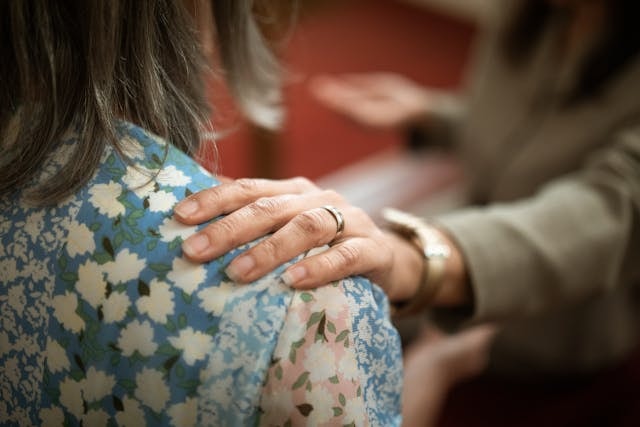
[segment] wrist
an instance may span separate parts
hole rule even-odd
[[[410,246],[414,257],[419,254],[420,266],[412,268],[412,286],[407,291],[390,295],[390,300],[395,302],[397,315],[415,313],[433,305],[445,306],[466,304],[471,300],[471,293],[462,256],[452,239],[436,227],[412,215],[392,209],[385,209],[382,214],[388,224],[389,229],[405,242],[405,247]]]

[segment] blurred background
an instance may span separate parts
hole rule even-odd
[[[453,160],[437,154],[417,155],[409,150],[405,136],[391,131],[368,130],[329,110],[313,99],[307,83],[313,76],[354,72],[385,71],[401,73],[420,83],[437,88],[456,89],[462,82],[476,32],[484,16],[486,0],[299,0],[295,17],[283,19],[277,23],[276,48],[288,72],[284,91],[286,116],[283,128],[275,133],[251,127],[239,117],[223,88],[216,82],[211,83],[210,96],[215,108],[214,116],[217,135],[217,154],[210,150],[204,153],[204,163],[211,169],[231,178],[246,177],[282,178],[301,175],[318,181],[321,186],[334,188],[375,217],[382,206],[391,205],[416,212],[439,210],[456,196],[451,185],[457,180],[458,171]],[[288,10],[275,15],[286,16],[292,2],[275,2]],[[428,206],[418,201],[433,193]]]
[[[460,204],[462,174],[455,160],[442,152],[418,149],[400,132],[367,129],[328,109],[314,99],[309,89],[310,79],[321,75],[379,71],[400,73],[423,85],[456,91],[462,87],[474,42],[488,16],[491,0],[299,0],[272,3],[283,9],[277,16],[287,16],[293,3],[297,4],[295,17],[264,23],[268,31],[274,31],[277,52],[288,73],[284,90],[286,117],[282,128],[277,133],[256,128],[241,119],[219,79],[210,82],[209,94],[215,109],[213,114],[217,149],[202,152],[202,162],[212,171],[231,178],[248,177],[283,178],[302,175],[312,179],[322,187],[335,189],[352,203],[363,208],[377,221],[381,207],[392,206],[423,215],[438,213]],[[438,426],[450,427],[475,426],[607,425],[603,418],[594,418],[593,414],[615,414],[627,397],[637,396],[636,378],[640,378],[640,351],[629,362],[580,382],[531,384],[527,387],[483,380],[458,386],[448,398]],[[610,398],[612,391],[625,399]]]

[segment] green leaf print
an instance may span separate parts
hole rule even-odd
[[[339,393],[339,395],[338,399],[340,403],[343,407],[346,405],[346,400],[345,396],[341,393]]]
[[[311,412],[313,411],[313,407],[312,405],[308,403],[303,403],[305,404],[297,405],[296,407],[301,414],[306,417],[308,417]]]
[[[302,373],[294,383],[292,387],[293,391],[294,390],[303,386],[307,380],[309,376],[309,373],[310,372],[306,371]]]
[[[114,257],[114,250],[111,242],[109,238],[105,236],[102,240],[102,245],[106,252],[110,255],[113,260]]]
[[[138,281],[138,292],[140,296],[149,296],[150,294],[150,289],[148,285],[143,281],[140,278]]]
[[[304,292],[300,294],[300,299],[306,303],[307,303],[313,300],[313,296],[308,292]]]
[[[113,405],[117,412],[118,411],[124,411],[124,409],[123,402],[117,396],[113,395],[112,395],[112,399]]]
[[[275,375],[278,380],[282,380],[283,373],[283,369],[282,369],[281,365],[278,365],[275,369]]]
[[[347,338],[349,331],[345,329],[336,337],[335,342],[339,342]]]

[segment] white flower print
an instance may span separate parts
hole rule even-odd
[[[223,313],[224,306],[228,298],[235,288],[235,286],[229,282],[223,281],[217,286],[210,286],[203,289],[196,294],[201,299],[200,307],[212,314],[218,316]]]
[[[44,210],[40,210],[31,214],[27,217],[25,226],[24,228],[26,232],[30,237],[32,242],[36,242],[42,231],[44,227]]]
[[[47,261],[48,260],[30,259],[25,265],[20,275],[23,277],[28,277],[35,281],[40,281],[50,276],[49,267]]]
[[[317,341],[310,345],[306,352],[303,364],[305,370],[309,371],[310,373],[309,377],[312,382],[319,382],[335,375],[335,370],[334,366],[335,362],[335,354],[330,346],[321,341]]]
[[[122,179],[123,182],[129,190],[133,191],[140,199],[144,199],[154,192],[155,183],[152,178],[156,172],[141,165],[132,166],[128,165],[126,171],[126,172]]]
[[[78,281],[76,285],[76,288],[84,300],[88,302],[94,309],[104,302],[106,291],[106,284],[101,266],[91,260],[87,260],[86,262],[78,267]]]
[[[185,402],[172,405],[167,412],[171,419],[171,425],[178,427],[191,427],[196,425],[197,417],[197,400],[193,398],[187,398]]]
[[[225,360],[225,352],[217,348],[213,348],[210,355],[207,363],[206,372],[208,376],[218,376],[222,374],[222,372],[230,368]]]
[[[342,312],[346,303],[340,290],[332,285],[328,285],[317,288],[313,290],[313,300],[311,308],[311,312],[319,312],[324,310],[328,320],[333,320],[338,318],[340,313]],[[343,300],[345,304],[340,304]]]
[[[120,139],[120,148],[122,152],[128,159],[133,160],[145,160],[145,155],[143,146],[136,140],[130,136],[127,135]]]
[[[158,346],[153,339],[154,334],[153,329],[149,321],[141,322],[137,320],[132,320],[121,332],[118,342],[118,347],[122,350],[122,354],[126,356],[131,356],[137,350],[142,356],[150,356],[155,352]]]
[[[169,389],[163,378],[163,374],[159,371],[144,367],[136,376],[136,381],[137,387],[135,391],[135,397],[147,406],[156,412],[163,410],[170,396]]]
[[[230,376],[225,377],[227,378],[217,380],[214,387],[212,392],[214,400],[220,405],[224,407],[229,407],[232,401],[233,391],[234,386],[233,382],[233,378]]]
[[[15,259],[4,259],[0,261],[0,281],[5,283],[14,281],[17,277],[17,264]]]
[[[339,362],[338,367],[339,371],[342,375],[344,379],[349,380],[356,380],[359,376],[359,372],[357,364],[355,357],[352,353],[348,352],[342,356]]]
[[[10,230],[12,222],[9,218],[3,215],[0,215],[0,235],[5,235]]]
[[[107,184],[95,184],[89,188],[90,197],[89,200],[93,206],[97,208],[100,213],[109,217],[110,218],[114,218],[125,213],[125,207],[116,199],[122,194],[122,187],[119,183],[111,182]]]
[[[186,293],[190,295],[194,292],[201,283],[203,283],[206,277],[206,270],[204,265],[191,262],[183,258],[175,258],[172,264],[172,270],[167,274],[167,278]]]
[[[154,278],[149,284],[149,295],[141,296],[136,303],[137,308],[140,313],[146,313],[153,321],[160,323],[166,323],[168,315],[173,313],[174,309],[173,293],[169,285],[164,282]]]
[[[158,231],[161,236],[161,241],[168,242],[172,242],[176,237],[180,237],[183,241],[190,236],[195,233],[197,227],[185,225],[177,221],[172,218],[166,218],[163,222],[159,227]]]
[[[86,371],[86,377],[83,381],[82,386],[84,399],[90,403],[101,399],[106,396],[111,394],[116,383],[115,379],[113,375],[108,375],[92,366]]]
[[[93,409],[84,414],[82,420],[82,424],[87,426],[96,427],[101,427],[106,426],[109,418],[109,415],[102,409]]]
[[[122,283],[139,278],[141,272],[145,266],[145,260],[139,258],[137,254],[131,253],[129,249],[125,248],[116,255],[114,260],[107,263],[102,266],[104,272],[106,272],[108,281],[114,284]]]
[[[265,411],[261,418],[261,424],[270,426],[283,425],[294,411],[293,396],[291,391],[283,387],[263,394],[260,405],[261,409]]]
[[[328,422],[333,416],[333,409],[334,403],[333,394],[323,386],[316,386],[311,391],[307,391],[306,394],[307,402],[313,402],[313,409],[309,414],[308,419],[308,425],[315,426]]]
[[[145,414],[138,401],[129,397],[125,397],[122,399],[123,407],[123,411],[117,412],[115,417],[118,425],[125,427],[137,427],[145,424]]]
[[[14,345],[14,350],[21,352],[28,356],[31,356],[35,354],[40,354],[42,350],[38,343],[34,335],[23,335],[19,336]]]
[[[0,366],[0,377],[4,377],[8,379],[14,387],[18,387],[21,377],[21,372],[20,365],[16,356],[13,356],[5,360],[4,366]]]
[[[234,323],[239,328],[244,332],[247,333],[257,320],[257,317],[255,307],[255,303],[250,299],[245,300],[238,300],[234,305],[232,312],[229,316],[230,321]]]
[[[161,172],[158,175],[156,180],[160,184],[165,186],[178,187],[183,187],[191,183],[191,178],[178,169],[174,165],[170,165],[163,168]]]
[[[169,342],[177,349],[181,349],[183,358],[188,365],[191,366],[198,360],[203,360],[211,349],[213,344],[213,340],[211,336],[202,332],[193,330],[193,328],[189,327],[187,329],[181,330],[178,337],[172,337],[168,338]]]
[[[162,190],[157,192],[150,194],[148,199],[149,203],[149,210],[153,212],[165,212],[171,210],[178,201],[176,197],[171,193]]]
[[[0,331],[0,356],[1,356],[10,352],[11,350],[12,345],[11,345],[9,337],[7,333],[3,331]]]
[[[11,335],[13,338],[17,325],[17,321],[21,320],[17,317],[17,313],[10,312],[9,310],[2,310],[0,313],[0,323],[3,329],[7,331],[11,331]],[[0,296],[0,303],[6,298]]]
[[[80,419],[83,413],[83,404],[81,383],[77,382],[70,378],[65,378],[60,384],[59,391],[60,389],[60,394],[59,401],[66,409],[78,419]]]
[[[11,308],[18,313],[22,313],[26,304],[26,297],[24,293],[24,285],[20,284],[9,287],[8,294],[8,303]]]
[[[351,399],[348,399],[344,408],[344,424],[352,423],[356,426],[360,426],[364,425],[365,421],[365,415],[366,411],[362,397],[355,397]]]
[[[26,236],[24,233],[16,232],[13,237],[13,242],[9,246],[9,252],[13,254],[14,258],[20,259],[24,262],[28,262],[29,258],[27,254],[28,241]],[[14,268],[15,266],[15,260],[14,262]],[[1,272],[1,266],[0,269]]]
[[[78,306],[77,295],[74,293],[67,292],[63,295],[58,295],[52,299],[52,303],[55,318],[63,325],[63,327],[75,333],[77,333],[84,329],[84,321],[76,312]]]
[[[64,424],[64,413],[60,407],[53,407],[51,408],[42,408],[39,412],[39,416],[41,423],[42,427],[56,427],[60,426]]]
[[[70,363],[67,356],[66,351],[57,341],[53,340],[49,337],[47,340],[46,355],[46,360],[48,369],[53,373],[61,372],[70,368]]]
[[[125,317],[130,304],[130,298],[124,293],[118,292],[114,292],[103,302],[103,309],[104,321],[107,323],[112,323],[122,321]]]
[[[81,224],[74,220],[70,224],[68,228],[69,232],[67,240],[66,250],[70,257],[74,257],[78,255],[82,255],[86,253],[92,253],[96,250],[93,233],[85,224]]]

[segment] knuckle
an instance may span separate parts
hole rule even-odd
[[[222,237],[230,247],[235,247],[239,246],[242,242],[238,238],[239,235],[238,230],[238,225],[231,217],[227,217],[215,223],[216,227],[214,231],[212,228],[209,232],[209,238],[213,241]]]
[[[292,222],[301,232],[303,234],[316,236],[323,233],[324,229],[323,225],[323,217],[322,213],[318,210],[309,210],[301,213],[294,218]]]
[[[307,178],[302,176],[298,176],[291,179],[294,185],[298,188],[303,191],[307,191],[312,190],[317,188],[315,184]]]
[[[322,191],[322,193],[323,197],[331,203],[336,204],[336,205],[341,204],[345,202],[345,200],[341,194],[332,189],[327,189]]]
[[[254,192],[258,189],[259,185],[259,183],[256,179],[246,178],[241,178],[237,180],[236,179],[235,183],[239,188],[239,189],[245,193],[249,193],[249,194]]]
[[[250,209],[257,215],[261,215],[272,216],[279,212],[282,208],[282,201],[276,198],[270,197],[262,197],[257,199],[254,203],[250,205]]]
[[[361,254],[360,249],[354,246],[348,244],[345,244],[335,247],[335,252],[337,260],[337,264],[342,265],[353,265],[360,260]]]
[[[221,194],[217,187],[207,189],[194,194],[190,196],[191,199],[195,199],[201,204],[208,206],[216,206],[220,203],[221,199]]]
[[[351,206],[349,209],[349,214],[359,223],[365,223],[368,225],[373,225],[373,222],[370,217],[362,208]]]
[[[254,249],[254,251],[259,252],[261,255],[255,258],[259,259],[272,260],[277,259],[279,251],[281,245],[276,242],[274,238],[269,238],[260,242]]]

